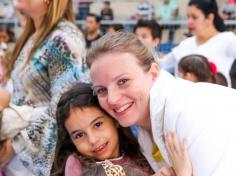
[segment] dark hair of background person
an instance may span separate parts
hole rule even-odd
[[[65,166],[67,158],[71,154],[78,154],[78,156],[82,156],[81,155],[71,140],[70,136],[66,129],[64,124],[66,120],[69,116],[72,108],[78,108],[95,107],[100,109],[103,113],[108,115],[100,106],[97,97],[93,95],[93,91],[90,84],[83,83],[79,83],[70,90],[62,95],[58,104],[57,109],[56,115],[58,127],[58,136],[55,155],[55,158],[53,166],[53,170],[52,175],[56,176],[60,176],[64,175]],[[130,128],[126,128],[119,126],[118,130],[120,149],[125,155],[133,159],[137,165],[143,165],[146,161],[140,151],[138,143],[136,139],[132,134]],[[86,166],[87,163],[82,163],[81,162],[82,166]],[[81,157],[84,158],[86,157]]]
[[[213,14],[214,16],[214,25],[216,29],[220,32],[222,32],[226,30],[223,19],[220,17],[218,9],[217,2],[214,0],[190,0],[188,4],[188,6],[195,6],[200,10],[202,11],[205,17],[206,17],[210,14]]]
[[[86,16],[89,17],[93,17],[97,23],[100,23],[101,19],[99,16],[93,13],[90,13]]]
[[[217,72],[215,78],[215,83],[219,85],[226,86],[227,88],[228,85],[226,77],[220,72]]]
[[[110,1],[104,1],[104,4],[109,5],[110,5]]]
[[[213,73],[207,58],[205,56],[196,54],[191,54],[193,55],[188,55],[182,58],[179,63],[178,66],[178,70],[183,73],[190,73],[194,74],[197,78],[197,82],[208,82],[215,83],[215,76]]]
[[[108,29],[109,28],[113,28],[115,32],[116,31],[123,31],[124,30],[124,26],[123,25],[118,23],[116,23],[109,25]]]
[[[162,27],[155,21],[157,20],[146,20],[140,19],[134,27],[133,32],[134,32],[134,34],[138,27],[139,28],[144,27],[150,29],[153,39],[159,38],[160,39],[161,39],[162,33]]]

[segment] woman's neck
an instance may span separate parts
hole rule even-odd
[[[207,31],[202,35],[196,37],[197,44],[199,45],[203,44],[209,40],[209,39],[213,37],[219,33],[220,32],[215,29],[216,28],[211,28],[213,29],[210,29]]]
[[[151,122],[149,114],[148,116],[145,116],[147,117],[142,119],[135,125],[143,127],[145,129],[150,132],[152,127],[151,126]]]
[[[38,16],[33,18],[35,30],[36,33],[40,31],[40,28],[44,18],[44,16]]]

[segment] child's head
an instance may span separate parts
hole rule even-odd
[[[133,157],[139,152],[139,148],[138,144],[132,135],[128,128],[123,128],[119,127],[118,123],[113,119],[104,111],[100,107],[96,96],[93,95],[93,91],[90,84],[80,83],[64,94],[62,96],[58,104],[56,116],[57,116],[58,130],[58,138],[56,150],[55,168],[62,168],[59,166],[65,165],[66,159],[69,155],[73,153],[77,153],[78,155],[91,158],[95,160],[102,160],[114,158],[120,156],[120,149],[122,146],[122,151],[129,156]]]
[[[87,84],[80,84],[74,88],[63,95],[58,105],[57,116],[58,123],[64,128],[70,137],[72,142],[76,147],[78,151],[81,155],[93,158],[97,160],[104,160],[108,158],[114,158],[120,156],[119,147],[118,131],[117,128],[119,127],[118,123],[114,121],[111,117],[100,108],[96,97],[92,95],[91,85]]]
[[[196,54],[192,54],[184,57],[181,59],[178,65],[178,74],[181,78],[195,82],[209,82],[214,83],[215,81],[215,76],[213,72],[215,72],[209,63],[207,58],[201,55]]]
[[[123,31],[124,30],[124,26],[122,24],[116,23],[115,24],[111,24],[110,27],[109,25],[106,31],[108,32],[112,32]]]
[[[154,20],[139,20],[135,26],[134,27],[134,32],[142,42],[146,45],[152,45],[153,47],[157,47],[159,45],[161,38],[161,26]]]

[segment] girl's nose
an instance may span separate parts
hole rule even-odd
[[[95,144],[98,142],[99,138],[96,134],[92,133],[88,133],[90,134],[87,134],[88,138],[88,141],[91,146],[97,145]]]

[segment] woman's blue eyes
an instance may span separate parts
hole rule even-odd
[[[107,92],[107,88],[105,87],[101,87],[99,88],[95,88],[94,90],[94,94],[100,96],[105,95]],[[127,83],[129,79],[122,79],[118,80],[118,83],[116,83],[120,86],[121,86]]]
[[[97,95],[99,95],[104,93],[108,90],[104,87],[103,87],[101,88],[100,88],[96,90],[95,91]]]

